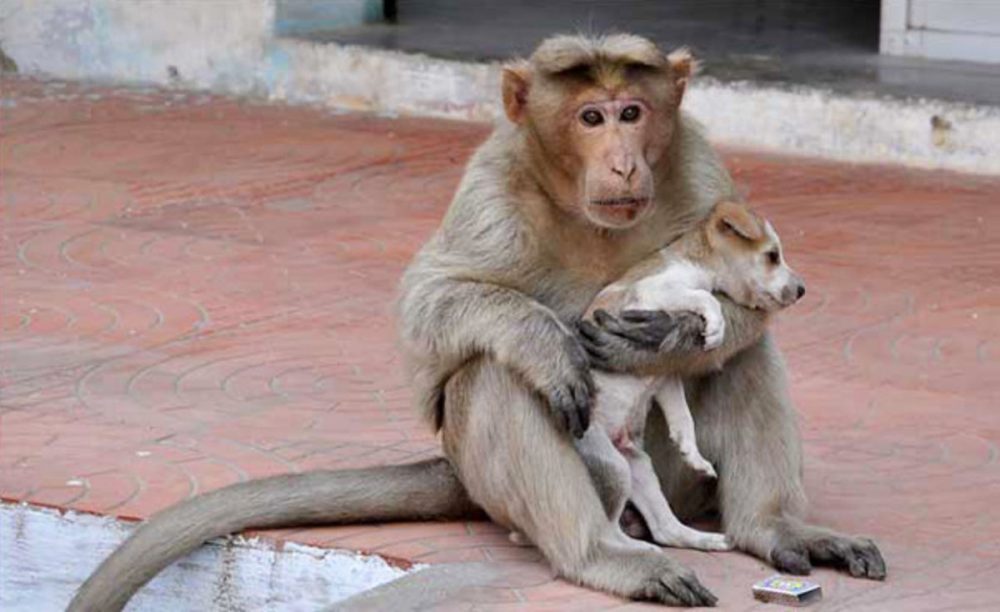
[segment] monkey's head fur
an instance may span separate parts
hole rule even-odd
[[[685,48],[666,54],[649,40],[633,35],[615,35],[596,38],[560,35],[544,40],[528,60],[509,64],[503,69],[502,89],[505,114],[526,140],[540,179],[558,206],[603,229],[625,229],[635,225],[652,212],[656,179],[664,172],[684,90],[694,68],[694,59]]]

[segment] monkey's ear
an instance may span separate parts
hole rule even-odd
[[[670,73],[677,95],[676,99],[679,106],[686,89],[687,85],[691,78],[697,71],[698,67],[698,63],[687,47],[681,47],[670,53],[667,57]]]
[[[519,124],[523,121],[526,111],[528,91],[530,86],[531,74],[530,66],[525,62],[510,64],[503,67],[502,76],[502,95],[505,114],[512,123]]]
[[[764,227],[760,217],[744,204],[731,201],[723,201],[716,205],[713,215],[713,226],[720,234],[737,236],[748,241],[755,242],[764,238]]]

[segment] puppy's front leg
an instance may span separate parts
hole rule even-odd
[[[713,465],[701,454],[697,444],[697,439],[694,424],[681,379],[677,377],[665,377],[660,384],[655,395],[656,400],[662,411],[668,426],[670,437],[678,449],[685,463],[705,478],[715,479],[717,475]]]

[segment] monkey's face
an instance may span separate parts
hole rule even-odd
[[[567,178],[560,205],[572,209],[592,224],[605,229],[625,229],[638,224],[653,211],[655,178],[658,163],[665,158],[676,120],[676,104],[671,100],[665,77],[659,90],[634,84],[613,90],[593,85],[561,90],[557,96],[543,89],[535,100],[548,93],[549,99],[533,108],[530,104],[531,122],[535,133],[547,150],[546,162],[557,166],[559,174]]]
[[[615,97],[608,99],[597,98],[585,101],[574,110],[570,133],[571,146],[579,152],[578,197],[583,214],[594,224],[605,228],[618,229],[630,227],[638,223],[651,212],[654,193],[653,173],[651,169],[663,154],[667,141],[666,126],[657,125],[656,112],[645,99],[637,97]]]
[[[502,88],[505,114],[527,137],[529,156],[556,205],[598,227],[608,229],[624,229],[637,225],[653,211],[655,177],[662,174],[676,123],[678,110],[694,61],[685,49],[664,56],[649,40],[623,35],[602,38],[597,48],[583,39],[558,36],[543,43],[528,62],[517,62],[504,68]]]
[[[780,239],[771,224],[751,211],[745,205],[727,202],[717,206],[713,212],[706,227],[709,241],[719,263],[718,278],[720,288],[735,301],[745,306],[771,311],[782,309],[795,303],[806,293],[803,280],[789,265],[783,253]]]

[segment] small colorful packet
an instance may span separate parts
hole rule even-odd
[[[753,585],[752,589],[755,599],[765,602],[778,603],[793,606],[805,606],[822,599],[822,590],[820,585],[800,578],[775,575]]]

